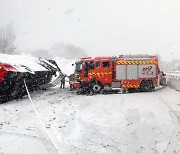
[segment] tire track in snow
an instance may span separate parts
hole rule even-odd
[[[172,109],[162,98],[159,98],[159,101],[160,99],[162,103],[166,105],[169,110],[170,108],[170,112],[169,112],[174,124],[174,128],[173,132],[166,149],[164,151],[165,154],[179,153],[180,151],[180,146],[179,148],[180,140],[180,112],[177,112]]]
[[[12,132],[0,131],[0,135],[4,134],[16,136],[23,137],[25,137],[38,140],[44,140],[45,138],[44,137],[40,137],[33,135],[26,134],[16,133]]]

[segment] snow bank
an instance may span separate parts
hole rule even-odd
[[[179,71],[175,71],[175,72],[166,73],[168,77],[168,85],[172,88],[176,90],[180,91],[180,72]]]
[[[168,85],[172,88],[178,91],[180,91],[180,77],[179,79],[177,78],[169,78],[168,81]]]
[[[69,76],[70,74],[74,73],[74,69],[75,69],[73,65],[72,67],[73,62],[74,64],[76,60],[70,60],[62,58],[57,57],[53,59],[55,60],[59,67],[62,71],[64,73]]]

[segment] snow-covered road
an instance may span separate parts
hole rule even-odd
[[[67,88],[63,90],[57,87],[46,91],[41,91],[32,93],[32,98],[43,122],[56,145],[58,145],[60,153],[71,154],[77,153],[81,154],[102,153],[126,153],[130,154],[139,153],[180,153],[180,93],[168,87],[158,91],[147,93],[115,94],[107,95],[95,95],[91,96],[81,95],[77,95],[71,92]],[[42,154],[51,153],[57,153],[41,126],[35,114],[32,106],[27,97],[17,101],[12,101],[4,104],[0,104],[0,153],[23,153],[27,154],[34,153]]]

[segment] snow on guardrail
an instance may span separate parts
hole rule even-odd
[[[169,86],[174,89],[180,91],[180,71],[175,71],[173,72],[169,72],[165,73],[168,77],[168,86]]]

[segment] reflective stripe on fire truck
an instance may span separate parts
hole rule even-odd
[[[98,73],[93,72],[92,73],[88,73],[88,75],[99,75],[97,76],[103,75],[101,76],[105,75],[109,75],[113,73],[111,72],[96,72]]]
[[[122,85],[122,88],[138,88],[140,86],[138,85]]]
[[[133,65],[137,64],[135,65],[140,64],[157,64],[157,62],[153,61],[118,61],[117,64],[121,65],[119,64],[124,65],[128,65],[126,64]]]

